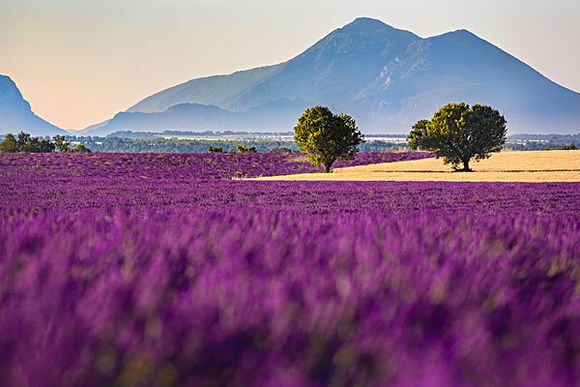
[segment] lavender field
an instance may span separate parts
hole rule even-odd
[[[292,153],[254,153],[250,154],[230,153],[181,154],[177,153],[96,153],[88,155],[69,153],[52,153],[32,154],[0,154],[0,176],[8,176],[25,175],[29,177],[110,177],[114,178],[129,177],[167,179],[197,179],[201,180],[267,176],[314,172],[322,170],[309,164],[303,155]],[[357,154],[355,159],[346,163],[336,162],[333,167],[352,166],[428,158],[434,156],[425,152],[366,152]]]
[[[236,155],[237,159],[220,159],[200,170],[199,156],[183,155],[181,161],[157,162],[158,155],[134,154],[54,159],[38,155],[0,156],[0,381],[4,385],[352,385],[577,385],[580,378],[580,183],[288,182],[237,181],[230,178],[290,172],[276,155]]]

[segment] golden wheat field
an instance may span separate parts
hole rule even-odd
[[[429,181],[482,182],[580,182],[580,150],[555,150],[553,151],[505,151],[494,154],[488,159],[477,162],[473,160],[469,163],[474,172],[454,172],[450,165],[445,165],[441,159],[426,159],[340,168],[334,169],[332,173],[311,173],[257,178],[257,180],[291,180],[332,181]]]

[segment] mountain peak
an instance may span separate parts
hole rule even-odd
[[[33,135],[40,135],[67,134],[66,132],[35,115],[31,110],[30,104],[24,99],[15,82],[9,76],[0,74],[0,133],[14,133],[22,130],[28,132]]]
[[[484,40],[479,37],[470,31],[466,29],[458,29],[456,30],[444,33],[440,35],[432,37],[432,38],[436,38],[440,37],[444,38],[463,39],[467,39]]]
[[[0,74],[0,109],[9,104],[21,104],[23,109],[30,109],[29,103],[25,101],[15,83],[9,76]]]
[[[15,88],[17,89],[15,84],[13,80],[8,76],[6,75],[0,74],[0,86],[4,88]]]
[[[355,20],[341,28],[342,31],[355,32],[363,32],[389,29],[393,28],[379,20],[371,18],[365,17],[359,17],[355,19]]]

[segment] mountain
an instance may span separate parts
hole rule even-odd
[[[509,54],[466,30],[460,30],[428,38],[422,38],[410,32],[391,27],[378,20],[359,17],[351,23],[334,31],[296,57],[284,63],[223,75],[195,79],[147,97],[126,111],[118,114],[110,120],[85,129],[84,134],[104,134],[119,130],[209,130],[290,131],[305,107],[320,104],[353,116],[364,133],[407,132],[416,120],[429,117],[441,106],[449,102],[481,103],[491,105],[505,115],[510,133],[574,133],[580,131],[580,94],[560,86]]]
[[[68,135],[69,133],[53,125],[34,114],[31,110],[30,104],[25,100],[16,85],[10,77],[4,75],[0,75],[0,134],[12,133],[15,134],[21,131],[27,132],[34,136],[50,136],[58,134],[64,135]]]
[[[390,126],[402,126],[417,121],[417,117],[430,118],[434,112],[445,103],[462,101],[487,104],[497,108],[506,118],[511,133],[568,133],[580,131],[580,95],[551,81],[529,66],[493,45],[466,30],[460,30],[414,42],[394,60],[385,65],[383,72],[357,96],[356,106],[372,124],[373,120],[381,120]]]

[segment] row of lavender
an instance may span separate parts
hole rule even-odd
[[[312,172],[319,170],[307,162],[303,154],[264,153],[248,154],[183,154],[161,153],[97,153],[89,155],[70,153],[26,154],[0,154],[0,176],[57,177],[111,177],[115,178],[130,177],[173,179],[223,179],[281,175]],[[366,152],[357,154],[354,160],[345,163],[337,162],[334,167],[361,165],[420,159],[433,156],[425,152]]]
[[[512,215],[527,213],[545,216],[562,215],[577,217],[580,212],[580,183],[468,183],[446,182],[311,182],[204,180],[75,177],[61,178],[31,178],[20,176],[0,177],[0,214],[40,212],[45,211],[57,213],[62,211],[75,212],[84,209],[130,208],[135,212],[147,211],[184,213],[201,208],[227,211],[240,207],[273,210],[290,210],[300,214],[357,214],[396,213],[411,216],[415,213],[446,213],[467,212],[492,216],[497,214]]]
[[[129,210],[88,209],[77,212],[45,212],[32,216],[23,214],[0,217],[0,381],[5,385],[346,385],[574,385],[579,381],[580,315],[580,218],[563,215],[516,215],[517,207],[509,214],[487,215],[430,213],[402,216],[379,213],[362,216],[337,214],[297,216],[297,212],[233,207],[225,211],[194,209],[165,213]]]

